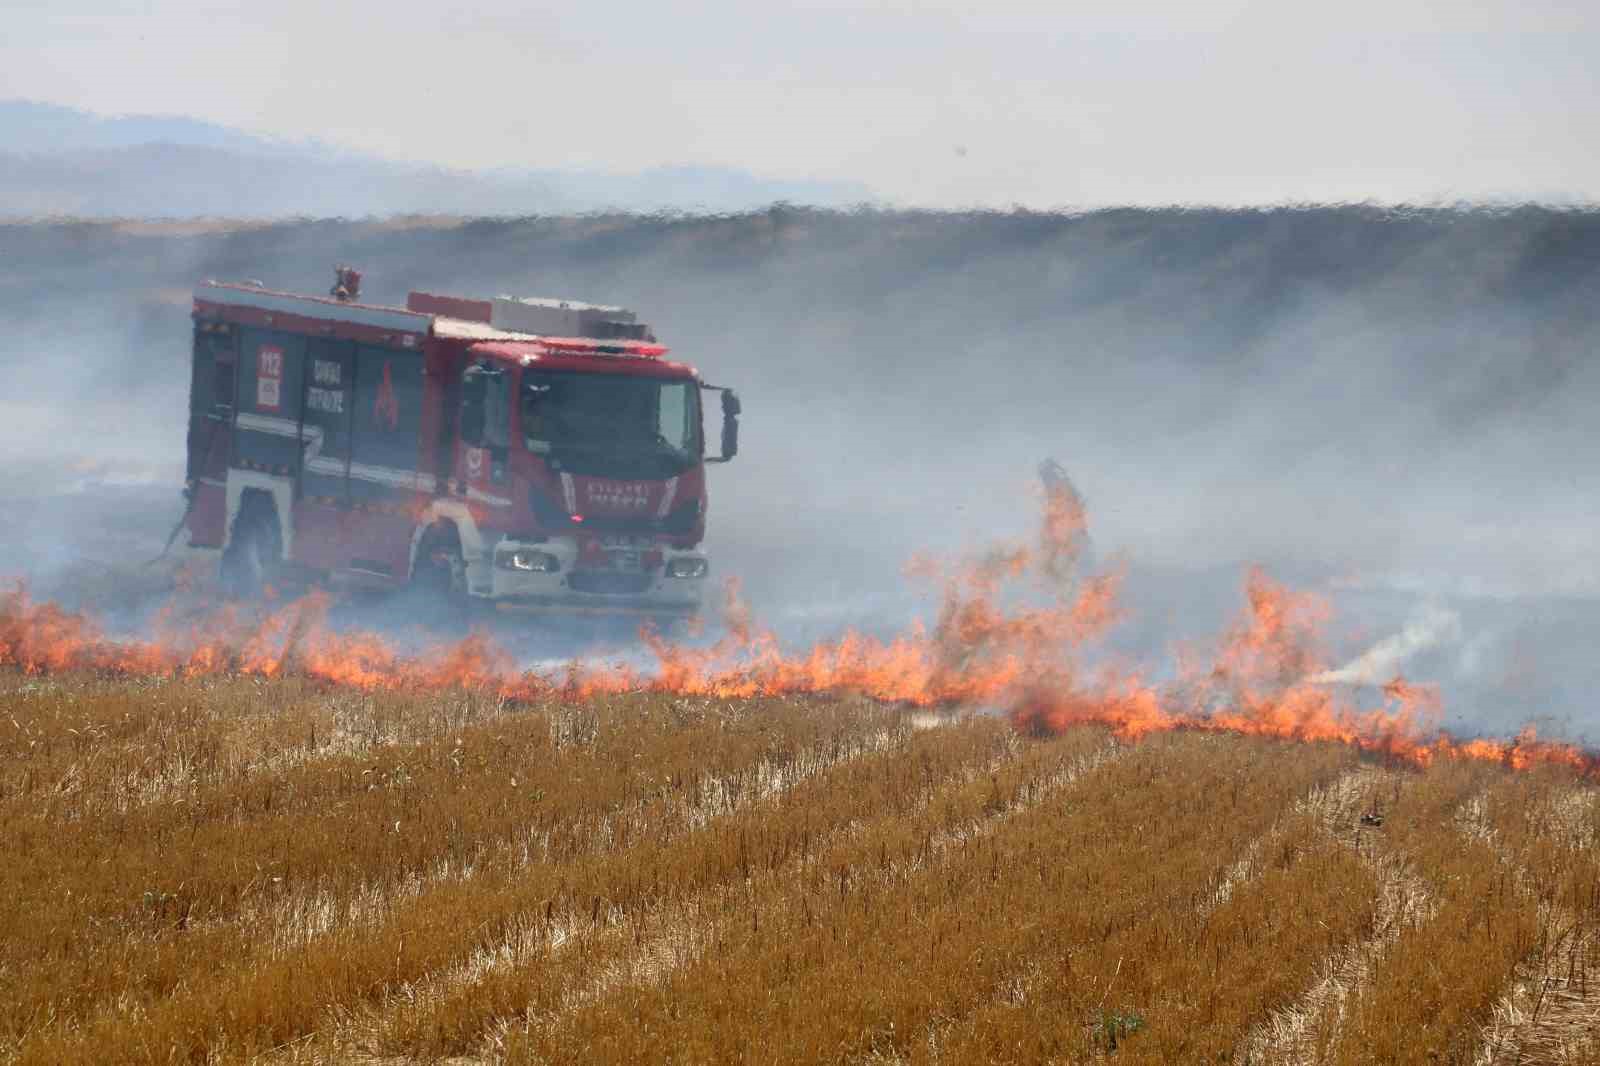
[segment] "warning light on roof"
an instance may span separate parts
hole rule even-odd
[[[539,342],[544,348],[557,352],[564,352],[656,358],[666,354],[670,350],[664,345],[632,341],[612,342],[602,342],[590,339],[541,337]]]
[[[571,521],[575,523],[582,523],[585,517],[580,514],[572,514],[571,517]]]

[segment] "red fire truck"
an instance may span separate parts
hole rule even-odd
[[[404,308],[360,303],[358,272],[342,267],[329,297],[298,295],[249,284],[203,283],[195,293],[186,519],[192,546],[221,549],[221,578],[234,595],[250,595],[277,581],[332,579],[388,588],[417,583],[458,604],[474,600],[536,610],[687,614],[697,610],[710,563],[700,549],[707,517],[706,464],[731,460],[737,452],[739,401],[734,391],[704,382],[694,367],[669,360],[647,326],[622,308],[555,300],[463,298],[412,291]],[[700,394],[721,393],[721,455],[706,456]]]

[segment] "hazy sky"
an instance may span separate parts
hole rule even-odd
[[[0,96],[52,101],[106,113],[183,113],[277,135],[314,137],[395,158],[474,167],[582,167],[622,171],[676,163],[733,166],[769,176],[859,179],[889,201],[920,204],[1065,206],[1128,202],[1251,202],[1295,200],[1448,200],[1499,196],[1600,200],[1600,3],[1554,0],[1193,0],[910,2],[510,3],[334,3],[304,0],[65,3],[60,0],[7,0],[0,50]]]

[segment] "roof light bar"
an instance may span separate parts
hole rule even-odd
[[[591,339],[573,338],[553,338],[545,337],[539,339],[539,344],[552,351],[657,358],[666,354],[669,350],[666,346],[640,342],[608,343]]]

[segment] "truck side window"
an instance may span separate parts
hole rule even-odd
[[[677,451],[688,455],[696,442],[693,422],[690,417],[691,395],[690,385],[682,384],[662,384],[657,391],[656,433],[658,440]]]
[[[464,372],[462,380],[459,431],[460,439],[465,443],[475,445],[481,444],[484,430],[486,381],[480,368],[473,367]]]
[[[503,451],[509,447],[509,385],[505,372],[477,364],[463,373],[460,438],[465,442],[497,451]]]
[[[503,451],[509,447],[509,433],[510,413],[507,374],[497,371],[487,376],[485,402],[485,424],[483,434],[483,444],[492,450]]]

